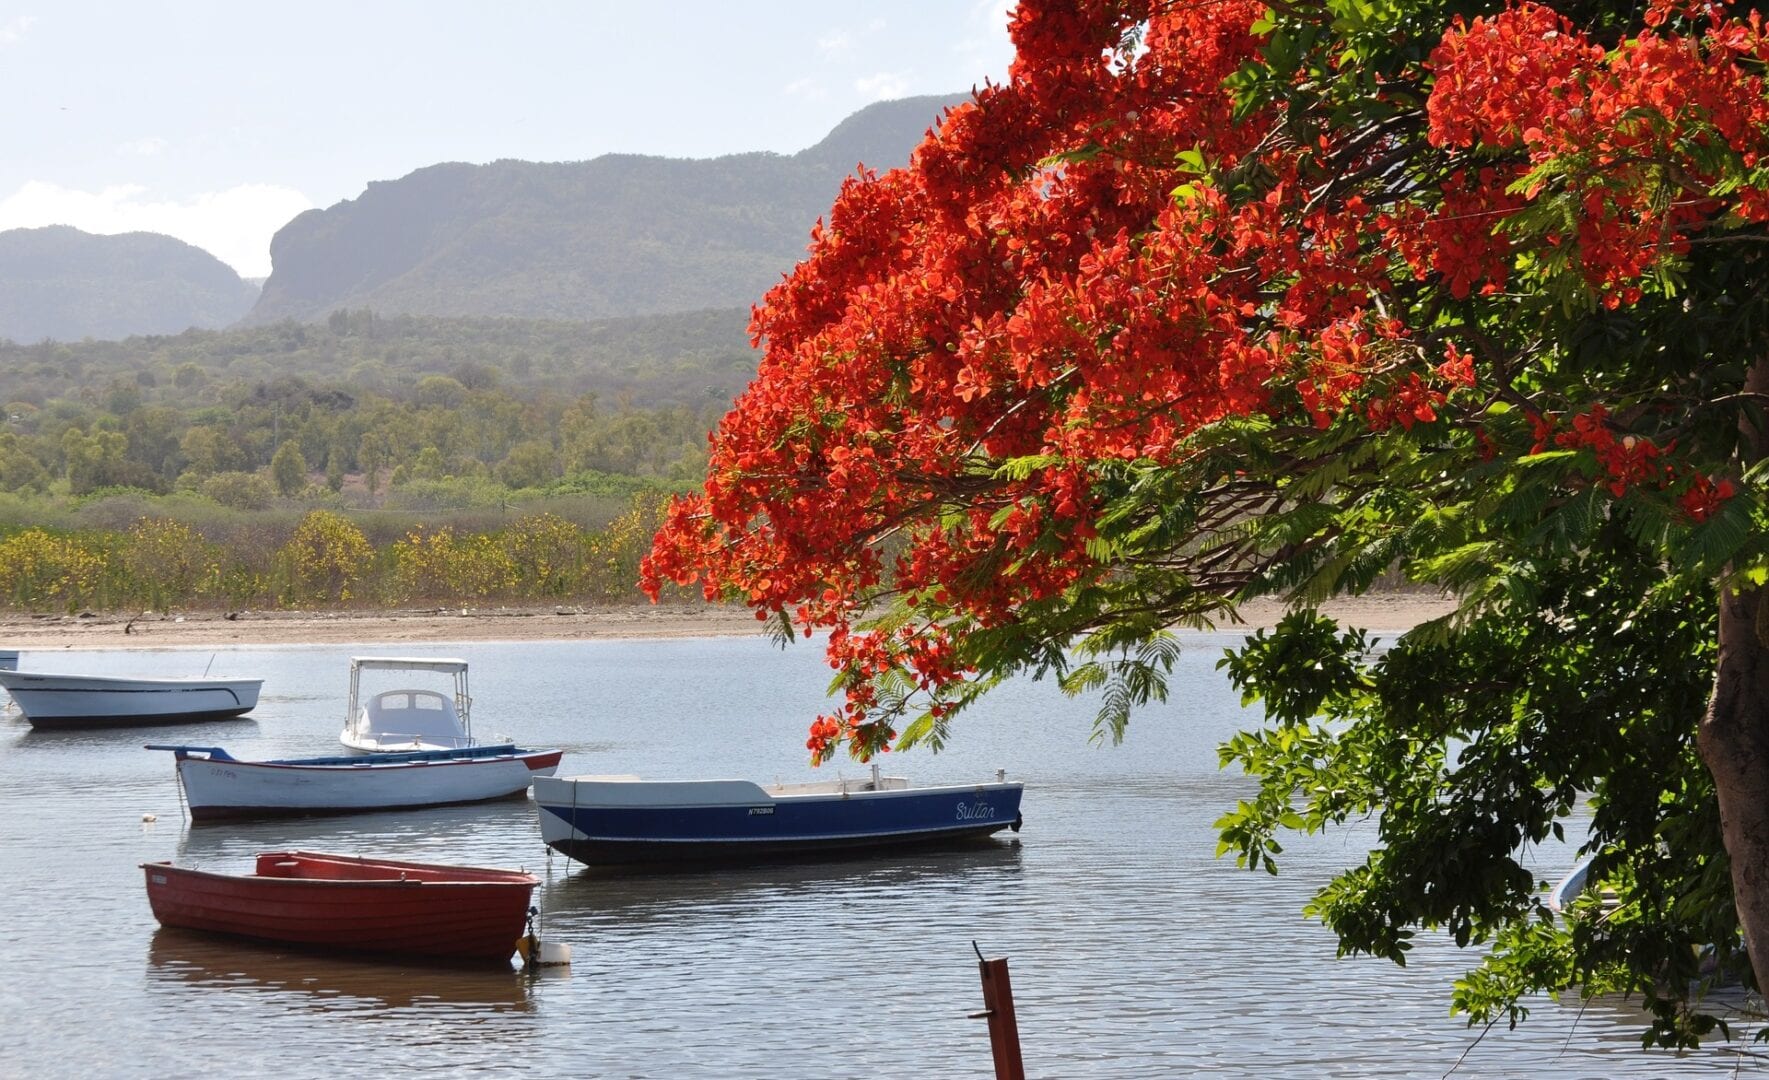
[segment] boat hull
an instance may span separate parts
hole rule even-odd
[[[258,854],[256,874],[234,875],[177,867],[167,862],[142,863],[152,913],[161,925],[326,950],[401,955],[460,962],[508,962],[525,927],[535,876],[513,871],[379,860],[303,852],[274,852]]]
[[[193,822],[244,817],[334,814],[479,802],[524,795],[534,777],[551,775],[563,755],[561,750],[530,750],[507,746],[381,756],[256,762],[242,761],[181,748],[176,767]]]
[[[899,847],[954,844],[980,840],[1004,829],[1019,829],[1022,785],[1008,782],[914,789],[833,791],[814,795],[775,795],[748,781],[654,782],[582,778],[536,780],[535,795],[544,842],[568,857],[590,865],[678,862],[738,862],[837,854]]]
[[[257,706],[262,679],[130,678],[0,670],[0,681],[26,719],[36,728],[59,728],[156,725],[237,717]]]

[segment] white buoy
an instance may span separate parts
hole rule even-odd
[[[145,823],[152,823],[157,821],[157,814],[151,813],[144,813],[141,820]]]
[[[571,961],[571,947],[569,943],[546,941],[540,941],[537,962],[541,966],[560,966],[569,965]]]

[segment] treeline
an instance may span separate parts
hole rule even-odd
[[[755,374],[757,358],[747,339],[748,311],[734,308],[584,322],[484,317],[383,316],[367,310],[336,311],[317,323],[281,322],[269,325],[101,341],[14,343],[0,338],[0,402],[23,402],[41,407],[58,398],[100,404],[113,392],[136,395],[143,404],[226,405],[235,390],[298,375],[314,383],[346,385],[358,393],[402,397],[428,374],[447,374],[471,387],[494,383],[523,394],[576,397],[590,393],[605,401],[645,408],[729,401]]]
[[[495,527],[474,530],[450,524],[408,524],[403,533],[387,535],[387,520],[364,525],[334,510],[311,510],[292,521],[261,515],[198,523],[167,516],[140,516],[124,527],[69,529],[31,525],[0,530],[0,606],[23,611],[222,609],[603,601],[636,601],[637,563],[647,549],[663,498],[646,494],[600,528],[590,528],[547,512],[522,515]]]
[[[687,484],[702,473],[707,434],[754,369],[747,351],[719,360],[720,373],[697,366],[714,354],[682,344],[671,360],[628,364],[656,384],[645,405],[624,391],[611,395],[585,386],[628,385],[594,377],[578,353],[557,351],[594,330],[505,320],[382,319],[367,312],[337,313],[324,329],[297,325],[81,345],[0,346],[0,491],[83,495],[109,488],[197,492],[233,508],[259,509],[324,488],[355,506],[375,506],[399,488],[451,479],[516,490],[544,489],[585,473]],[[291,346],[273,371],[262,357],[279,340]],[[672,394],[659,388],[700,379],[697,392]],[[395,377],[384,357],[397,353],[405,358]],[[378,349],[379,360],[349,362]]]

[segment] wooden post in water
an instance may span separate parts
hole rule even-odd
[[[977,953],[985,1009],[981,1012],[970,1014],[971,1018],[987,1019],[996,1080],[1025,1080],[1011,988],[1006,958],[985,959],[973,940],[973,948]]]

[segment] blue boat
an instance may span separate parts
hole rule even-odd
[[[1023,785],[999,774],[993,783],[912,788],[904,778],[880,776],[875,768],[870,779],[767,785],[745,780],[649,781],[619,776],[535,777],[533,792],[546,845],[586,865],[680,862],[740,862],[980,840],[1005,829],[1020,830]]]

